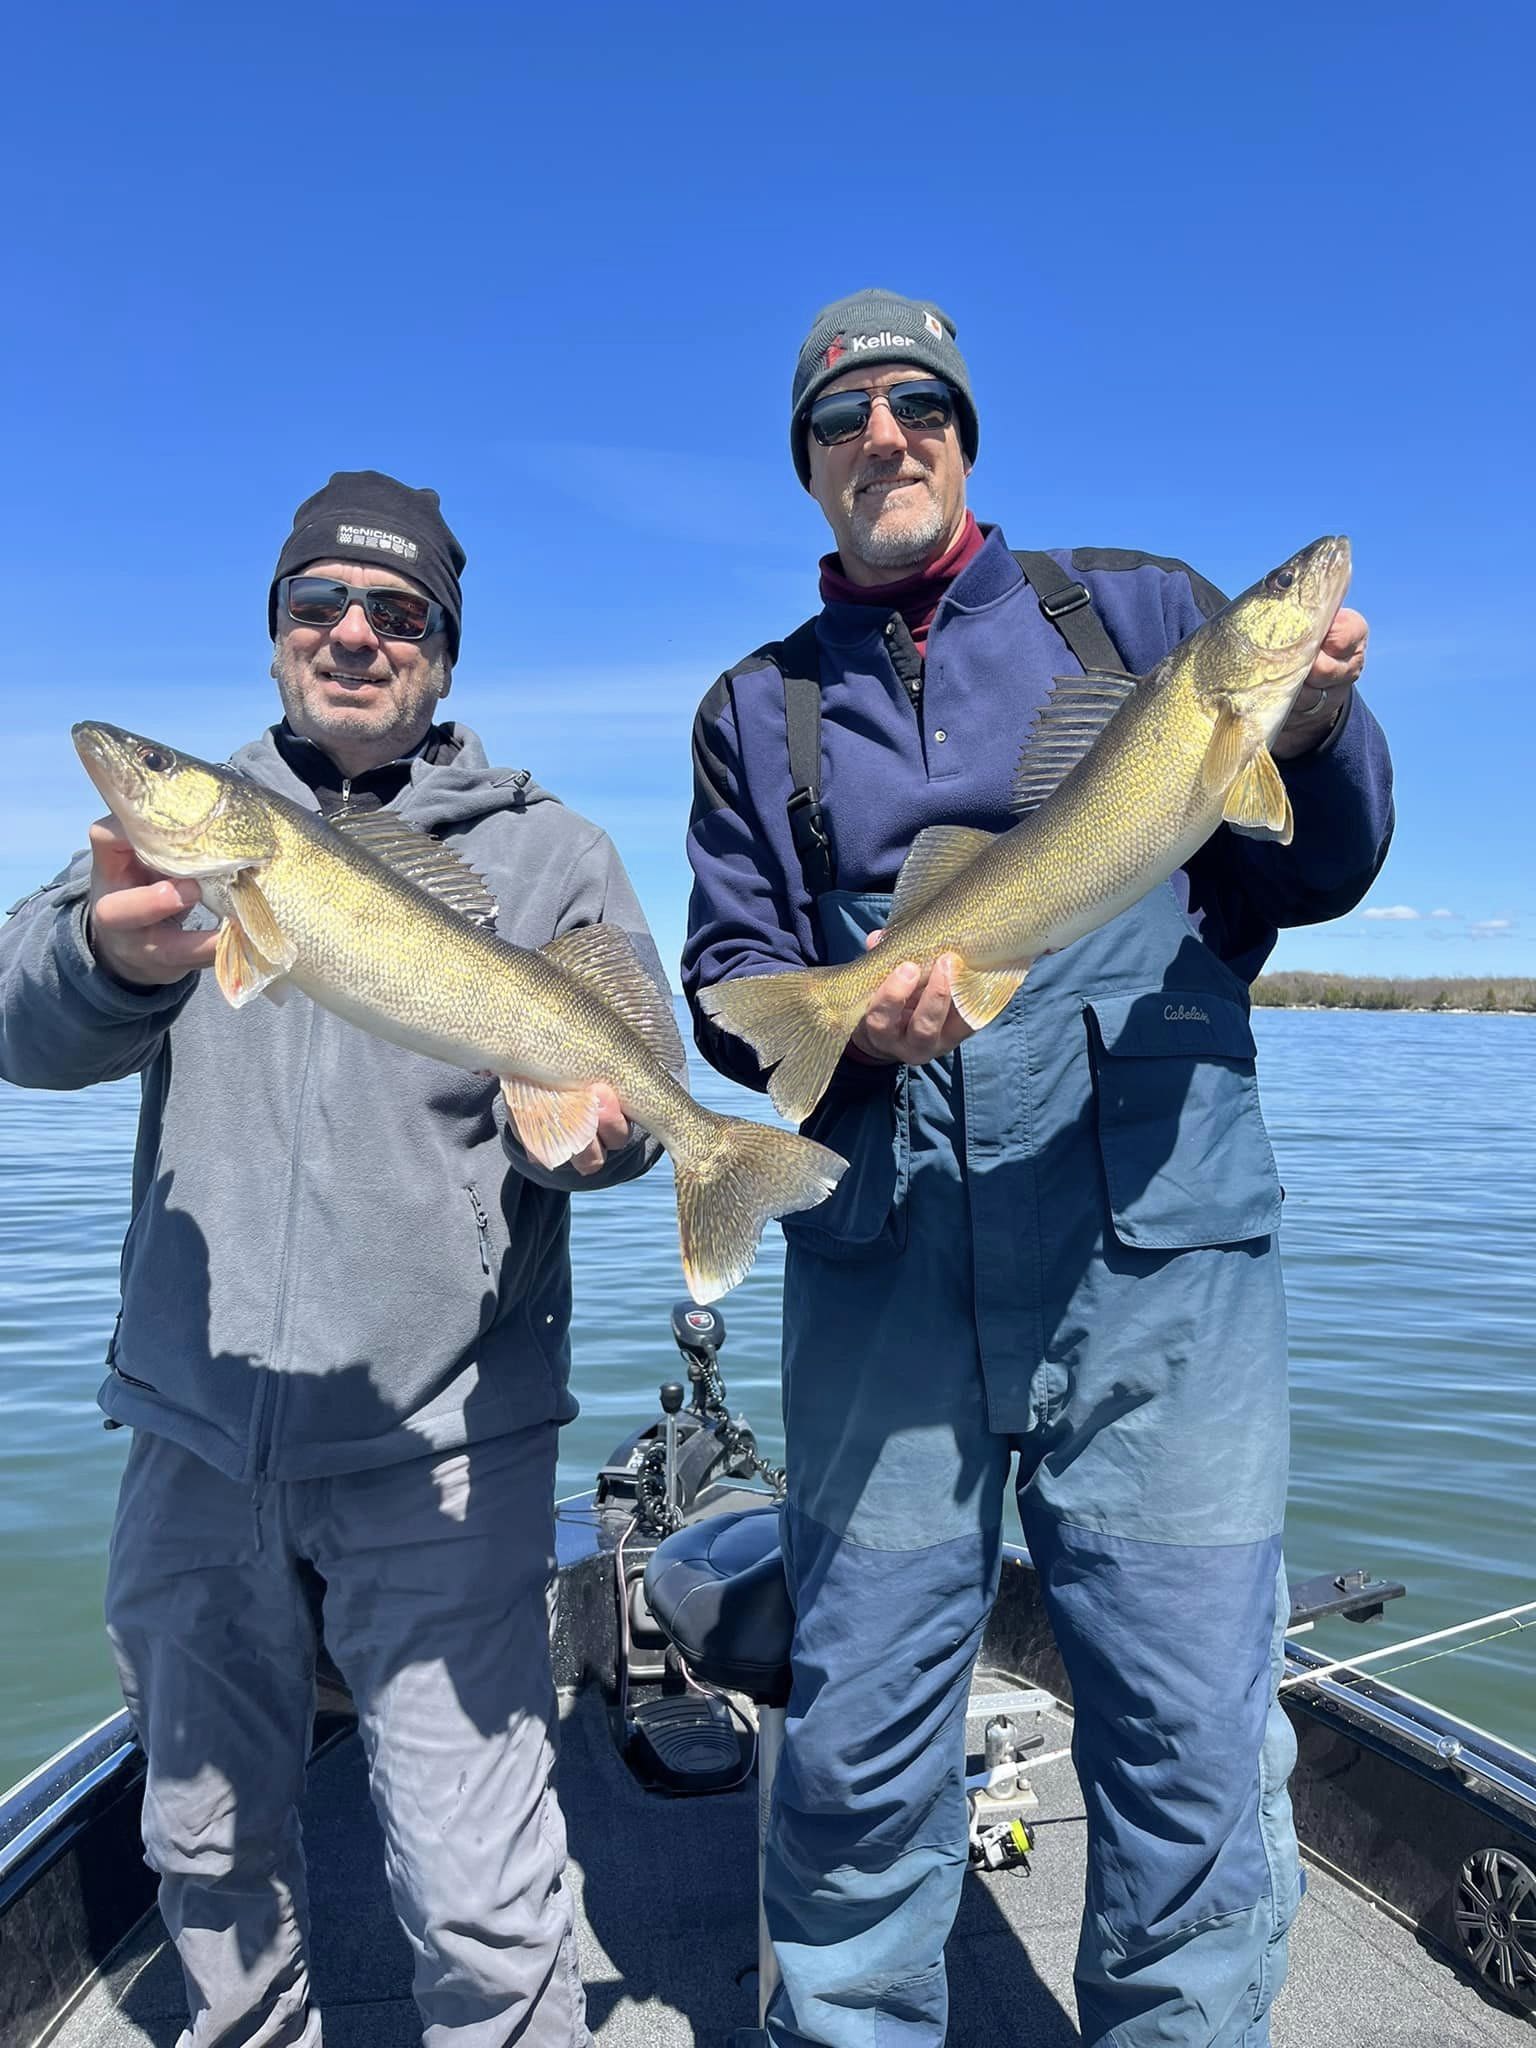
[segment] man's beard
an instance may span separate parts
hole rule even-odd
[[[888,499],[883,496],[874,504],[866,503],[861,488],[875,479],[868,474],[852,482],[844,499],[859,559],[871,567],[894,571],[914,569],[929,559],[945,531],[944,511],[928,472],[902,470],[890,473],[890,480],[905,479],[926,489],[922,507],[906,510],[898,520],[887,516]],[[886,472],[874,473],[886,481]]]

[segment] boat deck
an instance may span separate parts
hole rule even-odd
[[[755,2011],[755,1789],[685,1801],[642,1792],[613,1751],[601,1698],[590,1690],[566,1703],[561,1777],[591,2029],[603,2048],[715,2048],[732,2027],[752,2024]],[[1293,1942],[1290,1980],[1274,2012],[1274,2048],[1532,2048],[1533,2026],[1458,1978],[1405,1927],[1314,1867]],[[1084,1875],[1085,1818],[1069,1760],[1039,1770],[1033,1873],[970,1874],[950,1948],[951,2048],[985,2048],[1002,2041],[1057,2048],[1078,2042],[1070,1985]],[[409,1989],[411,1959],[391,1914],[381,1875],[382,1850],[354,1737],[316,1761],[304,1820],[311,1872],[315,1987],[329,2048],[407,2048],[421,2036]],[[108,1982],[96,1985],[51,2039],[60,2048],[174,2048],[186,2016],[179,1970],[155,1919],[121,1950]],[[1047,1750],[1066,1744],[1070,1722],[1047,1717]],[[969,1728],[973,1753],[981,1750],[980,1720]]]

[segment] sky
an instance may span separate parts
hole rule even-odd
[[[799,342],[821,304],[870,283],[938,300],[956,321],[982,420],[970,504],[1015,546],[1118,545],[1179,557],[1236,591],[1324,530],[1352,535],[1355,604],[1372,622],[1366,691],[1394,746],[1400,823],[1390,860],[1359,912],[1282,938],[1273,965],[1387,974],[1536,974],[1536,839],[1532,830],[1532,167],[1527,100],[1536,18],[1524,4],[1060,5],[527,8],[484,4],[62,5],[8,17],[0,227],[0,545],[12,622],[0,645],[0,900],[7,905],[63,865],[99,806],[68,741],[72,721],[102,718],[219,759],[275,716],[264,598],[294,507],[336,468],[375,467],[436,490],[467,551],[464,642],[449,709],[616,839],[670,967],[684,932],[689,722],[716,674],[813,611],[825,529],[787,456],[788,387]]]

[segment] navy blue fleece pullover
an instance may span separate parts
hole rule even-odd
[[[996,530],[944,596],[920,660],[900,615],[873,604],[828,603],[815,622],[822,660],[822,809],[829,824],[840,888],[888,892],[918,831],[942,822],[1000,831],[1014,823],[1009,790],[1026,733],[1055,676],[1079,668]],[[704,699],[694,727],[695,793],[687,848],[695,876],[682,976],[701,1050],[720,1071],[760,1089],[766,1078],[745,1043],[713,1028],[696,1010],[699,989],[734,976],[818,963],[822,950],[785,811],[791,790],[781,678],[766,659],[722,677]],[[1391,764],[1383,733],[1357,691],[1346,715],[1318,751],[1281,767],[1297,820],[1289,848],[1219,830],[1173,882],[1196,931],[1235,972],[1251,982],[1272,949],[1280,927],[1330,920],[1359,902],[1384,860],[1392,831]],[[1147,671],[1224,602],[1221,593],[1181,562],[1126,551],[1083,548],[1050,552],[1083,585],[1132,673]]]

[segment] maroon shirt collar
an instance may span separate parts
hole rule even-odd
[[[959,536],[943,555],[916,572],[890,584],[874,586],[855,584],[843,574],[839,556],[835,553],[823,557],[820,564],[820,589],[823,602],[862,605],[901,613],[919,653],[924,652],[928,630],[948,587],[985,545],[985,536],[969,510]]]

